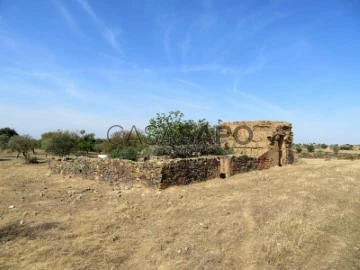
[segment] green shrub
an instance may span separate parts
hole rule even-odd
[[[309,153],[310,153],[314,152],[315,148],[313,144],[310,144],[306,145],[306,148]]]
[[[316,152],[316,156],[320,158],[324,158],[325,157],[325,153],[324,152],[320,150],[321,151]]]
[[[30,157],[29,151],[30,152],[31,150],[34,154],[35,143],[35,140],[29,135],[24,135],[20,136],[18,135],[14,135],[16,136],[12,136],[7,144],[7,148],[11,151],[13,152],[17,152],[17,159],[21,153],[24,157],[27,161]]]
[[[138,152],[135,148],[131,147],[117,147],[119,148],[112,149],[109,154],[109,157],[112,158],[116,158],[125,159],[135,161],[139,160],[138,159]]]
[[[340,150],[340,147],[336,146],[334,147],[333,148],[333,152],[336,154],[338,154]]]
[[[302,148],[300,145],[297,145],[296,147],[296,151],[299,155],[301,153],[303,149]]]
[[[45,134],[42,135],[42,148],[48,153],[52,153],[56,155],[63,156],[61,157],[68,155],[73,152],[74,152],[79,141],[79,136],[74,132],[64,131],[58,130],[60,131],[53,132],[49,132]]]

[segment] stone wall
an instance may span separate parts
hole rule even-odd
[[[52,160],[49,162],[49,166],[52,172],[67,175],[81,176],[88,179],[104,181],[112,183],[128,183],[136,181],[139,181],[151,183],[156,183],[161,182],[161,172],[164,165],[163,161],[136,162],[128,160],[112,159],[90,158],[79,157],[74,159],[64,160]]]
[[[293,161],[293,153],[291,149],[293,141],[292,125],[288,122],[276,121],[242,121],[240,122],[225,122],[221,124],[222,137],[220,140],[222,147],[226,147],[233,148],[236,155],[244,155],[260,159],[260,169],[267,168],[278,165],[282,165],[291,164]]]
[[[172,185],[183,185],[218,178],[218,177],[225,178],[238,174],[261,169],[266,169],[272,166],[273,163],[269,160],[267,155],[265,159],[257,159],[253,157],[245,156],[211,156],[207,157],[180,159],[138,162],[116,159],[86,158],[81,157],[67,160],[50,160],[49,166],[53,173],[59,173],[65,175],[78,176],[93,180],[104,181],[117,185],[123,184],[128,185],[135,183],[140,183],[161,188],[165,188]]]
[[[219,172],[220,163],[220,159],[217,157],[203,157],[199,158],[175,159],[169,163],[165,163],[162,169],[161,174],[162,174],[161,178],[160,187],[166,187],[172,185],[183,185],[191,183],[203,181],[219,177],[220,171]]]
[[[222,147],[229,147],[233,148],[235,152],[235,156],[215,156],[181,159],[150,160],[141,162],[135,162],[126,160],[114,159],[86,158],[78,158],[71,160],[52,160],[49,164],[51,170],[56,173],[61,173],[67,175],[76,175],[96,180],[105,181],[116,184],[127,183],[131,183],[137,181],[162,188],[172,185],[183,185],[215,178],[219,177],[224,178],[241,173],[257,170],[267,169],[274,166],[279,166],[293,163],[294,159],[291,147],[293,139],[292,127],[290,123],[284,122],[260,121],[254,122],[243,122],[223,123],[222,125],[227,127],[228,134],[220,139]]]

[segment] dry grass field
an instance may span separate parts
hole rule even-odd
[[[46,164],[23,164],[21,160],[11,159],[4,155],[0,162],[0,269],[199,269],[360,269],[360,162],[335,160],[327,161],[318,159],[301,160],[296,165],[244,174],[226,179],[217,179],[192,185],[173,187],[161,191],[138,185],[117,187],[101,182],[50,174]]]

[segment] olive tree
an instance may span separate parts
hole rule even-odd
[[[210,125],[209,122],[204,119],[198,120],[197,122],[192,120],[183,120],[183,114],[179,111],[172,111],[168,114],[162,113],[157,113],[156,117],[152,118],[149,122],[150,124],[145,131],[148,136],[148,139],[151,143],[163,146],[171,149],[170,155],[174,157],[188,157],[199,154],[211,154],[220,151],[220,147],[215,140],[216,128]]]
[[[47,136],[42,136],[42,148],[48,153],[52,153],[54,154],[62,157],[68,155],[74,151],[79,141],[79,137],[76,133],[68,131],[63,131],[59,130],[55,132],[49,132],[45,134]]]
[[[35,149],[36,141],[29,135],[23,135],[21,136],[12,136],[8,142],[7,147],[10,151],[15,152],[15,150],[18,154],[17,155],[17,159],[22,153],[26,160],[29,160],[30,156],[30,151],[32,151],[35,155],[34,147]]]

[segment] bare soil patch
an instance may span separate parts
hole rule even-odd
[[[197,184],[173,187],[161,191],[135,184],[131,187],[111,186],[107,183],[50,174],[46,164],[25,164],[8,156],[0,156],[0,269],[360,269],[360,161],[304,159],[295,165],[247,173],[224,179],[217,179]]]

